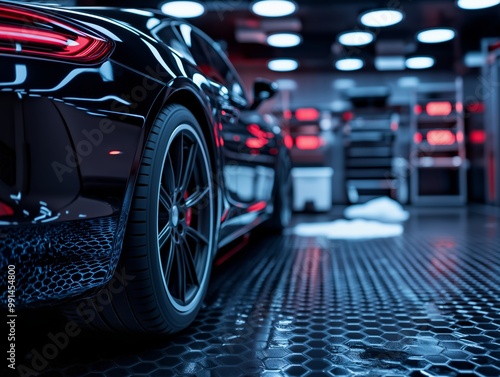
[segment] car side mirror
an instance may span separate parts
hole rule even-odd
[[[265,101],[273,97],[278,91],[278,85],[274,82],[268,80],[262,79],[256,79],[253,86],[253,102],[251,106],[251,110],[255,110]]]

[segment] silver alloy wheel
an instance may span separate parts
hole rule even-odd
[[[173,307],[180,312],[189,312],[199,303],[203,294],[201,287],[205,287],[211,257],[210,252],[213,248],[213,228],[215,224],[214,192],[208,155],[198,134],[190,124],[181,124],[174,129],[168,142],[163,162],[163,168],[158,195],[157,221],[158,255],[165,289],[169,300]]]

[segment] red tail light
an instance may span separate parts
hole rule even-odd
[[[298,149],[303,150],[315,150],[320,148],[324,143],[322,138],[317,136],[298,136],[295,140],[295,144]]]
[[[48,58],[67,60],[77,63],[93,63],[98,62],[105,58],[111,50],[112,44],[103,38],[81,30],[51,15],[46,15],[40,12],[10,5],[0,5],[0,52]]]
[[[14,214],[14,212],[12,208],[1,202],[0,203],[0,217],[5,216],[10,216]]]

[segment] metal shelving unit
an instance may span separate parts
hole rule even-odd
[[[397,159],[395,148],[400,121],[400,115],[388,106],[387,102],[390,92],[384,88],[358,88],[357,92],[351,93],[350,98],[353,104],[353,108],[344,127],[345,175],[347,195],[351,203],[362,202],[381,196],[388,196],[406,203],[406,181],[404,175],[398,173]]]
[[[461,78],[457,78],[454,83],[446,84],[431,84],[419,87],[414,93],[412,107],[411,133],[413,137],[410,154],[411,182],[411,199],[413,204],[420,205],[464,205],[467,200],[467,165],[464,138],[463,99],[463,84]]]

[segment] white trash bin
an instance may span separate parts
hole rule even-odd
[[[332,207],[332,185],[333,169],[328,167],[315,167],[313,168],[293,168],[292,173],[294,188],[294,198],[293,209],[296,211],[303,211],[307,209],[312,209],[319,212],[324,212],[329,211]]]

